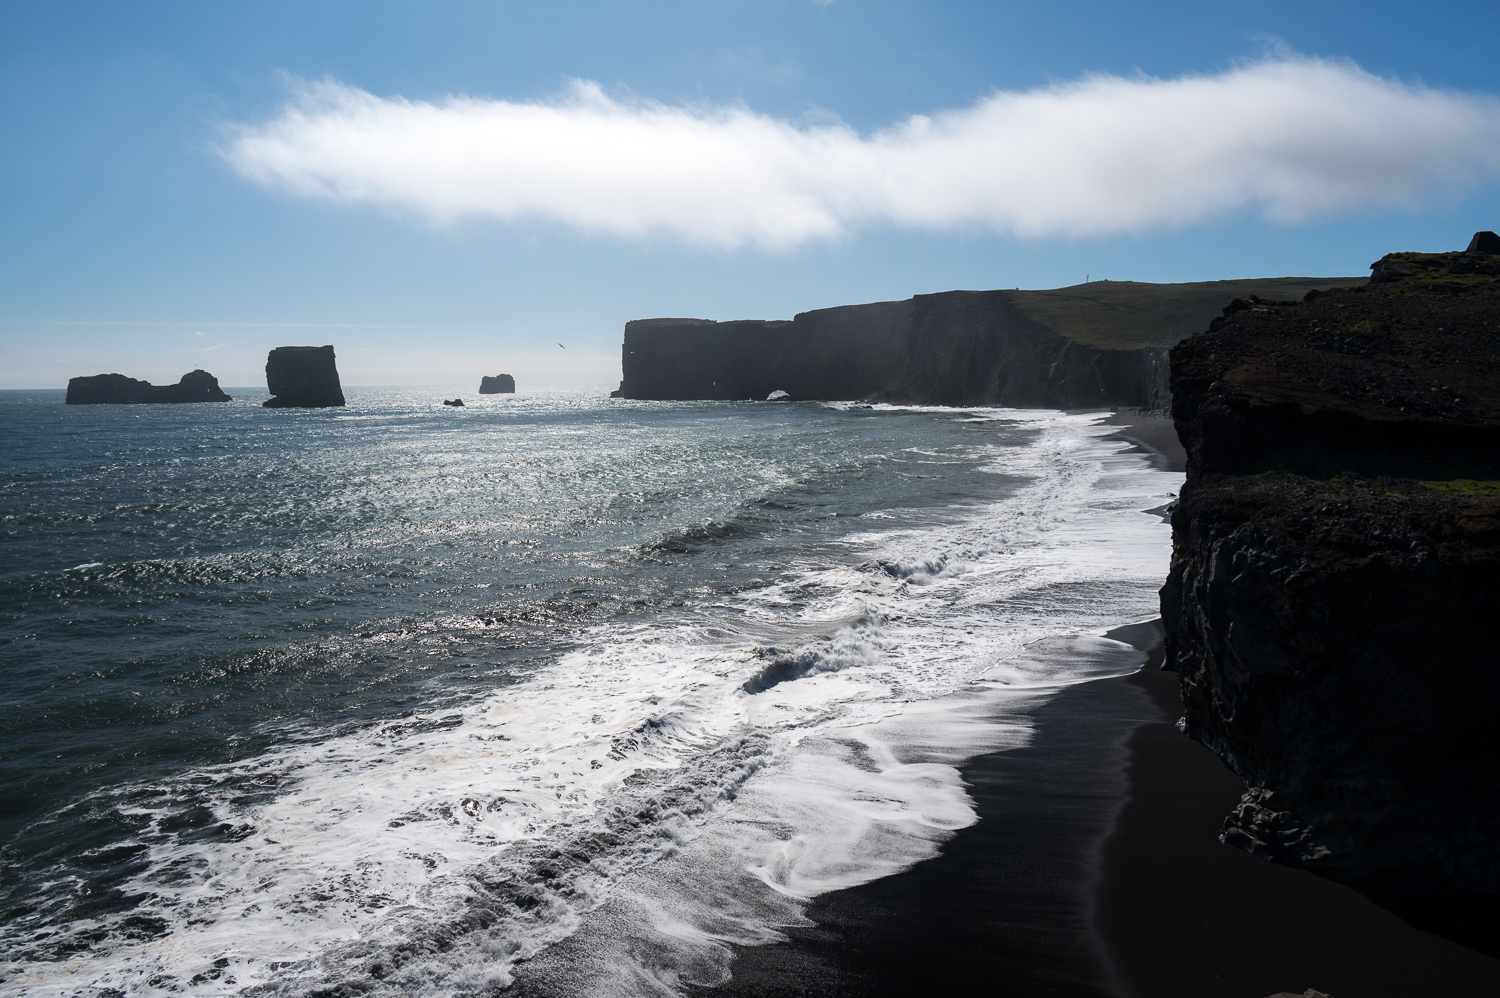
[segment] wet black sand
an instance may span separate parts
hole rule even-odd
[[[1027,748],[978,758],[963,769],[979,812],[979,823],[958,833],[939,856],[901,875],[818,898],[807,912],[817,927],[791,930],[788,943],[739,951],[730,984],[714,993],[750,996],[835,996],[989,992],[1027,996],[1259,997],[1314,988],[1339,998],[1500,995],[1500,961],[1416,929],[1348,888],[1303,872],[1270,864],[1218,843],[1217,827],[1244,788],[1216,757],[1175,730],[1175,676],[1150,668],[1132,676],[1086,683],[1063,691],[1040,711],[1038,736]]]
[[[1164,470],[1180,472],[1184,470],[1186,456],[1171,419],[1163,414],[1142,412],[1131,410],[1115,410],[1101,420],[1101,425],[1119,427],[1110,437],[1129,441],[1155,458],[1159,466]]]

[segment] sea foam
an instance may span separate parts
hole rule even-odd
[[[126,889],[140,899],[132,911],[64,927],[79,944],[44,961],[10,963],[0,995],[71,995],[85,986],[125,993],[298,995],[338,985],[373,994],[462,995],[511,983],[519,965],[537,986],[561,994],[658,994],[726,979],[732,945],[774,942],[816,895],[893,874],[929,857],[975,817],[957,768],[973,755],[1026,743],[1029,709],[1059,686],[1134,669],[1140,658],[1098,633],[1152,614],[1168,551],[1166,525],[1141,511],[1160,505],[1181,477],[1156,471],[1084,416],[982,409],[961,418],[1010,421],[1036,430],[1029,445],[994,452],[994,470],[1029,482],[997,502],[958,504],[937,521],[910,527],[899,511],[878,510],[830,556],[726,597],[718,607],[590,628],[557,660],[483,698],[325,738],[315,738],[121,795],[119,809],[135,819],[141,867]],[[10,940],[15,955],[43,939]]]

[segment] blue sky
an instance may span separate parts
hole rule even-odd
[[[1499,4],[1454,2],[1424,14],[1407,3],[1101,3],[691,2],[646,4],[422,2],[82,3],[9,1],[0,14],[0,387],[61,387],[70,375],[115,371],[162,382],[201,365],[230,385],[259,385],[266,349],[283,343],[335,343],[346,384],[466,384],[505,369],[527,384],[605,384],[616,378],[623,322],[655,315],[780,318],[811,308],[960,288],[1057,287],[1096,277],[1170,282],[1248,276],[1361,274],[1386,250],[1460,248],[1475,228],[1500,228]],[[1264,176],[1316,158],[1321,175],[1273,183],[1234,169],[1240,116],[1260,134],[1345,86],[1329,114],[1389,100],[1347,141],[1312,119],[1252,153],[1272,157]],[[1156,140],[1177,148],[1203,134],[1205,174],[1226,174],[1188,201],[1189,173],[1115,170],[1113,159],[1154,161]],[[599,127],[606,120],[627,126],[662,159],[632,175]],[[468,179],[449,183],[448,140],[507,148],[495,163],[465,151]],[[796,164],[728,180],[734,157],[766,159],[773,144]],[[1181,118],[1175,137],[1137,141],[1133,115]],[[957,138],[945,145],[913,137],[912,115],[929,115]],[[1268,79],[1286,65],[1306,77],[1280,92]],[[1184,78],[1210,81],[1202,101],[1175,84]],[[1032,123],[1024,143],[1012,136],[1019,115]],[[508,169],[531,171],[520,195]]]

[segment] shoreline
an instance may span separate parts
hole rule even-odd
[[[979,818],[944,845],[940,855],[898,875],[816,898],[805,911],[813,926],[786,929],[787,942],[736,949],[730,981],[720,987],[688,989],[694,995],[836,998],[1001,988],[1020,995],[1077,998],[1258,998],[1312,988],[1338,998],[1406,998],[1417,993],[1479,998],[1500,993],[1500,961],[1417,929],[1347,886],[1269,863],[1217,842],[1218,827],[1244,786],[1210,751],[1175,730],[1176,677],[1153,664],[1130,675],[1087,682],[1063,689],[1036,712],[1038,727],[1031,745],[975,758],[961,768]],[[1149,655],[1160,648],[1155,626],[1133,625],[1110,633]]]
[[[1429,993],[1464,998],[1500,994],[1500,961],[1417,929],[1350,888],[1302,871],[1276,866],[1218,842],[1218,828],[1245,788],[1212,752],[1177,731],[1177,676],[1163,672],[1160,620],[1114,628],[1116,675],[1061,688],[1027,715],[1036,727],[1028,745],[973,757],[958,769],[975,809],[975,822],[943,842],[937,855],[895,875],[817,896],[804,909],[805,920],[781,927],[784,941],[730,946],[729,980],[714,984],[676,983],[684,994],[728,998],[842,998],[998,991],[1034,998],[1258,998],[1313,989],[1336,998],[1399,998]],[[1163,470],[1178,471],[1185,456],[1169,419],[1117,410],[1098,413],[1115,438],[1133,443]],[[585,939],[576,935],[538,958],[505,993],[523,995],[568,994],[569,967],[590,957]]]
[[[1030,998],[1220,998],[1258,998],[1313,989],[1339,998],[1396,998],[1439,993],[1456,998],[1500,995],[1500,960],[1415,928],[1352,889],[1303,871],[1272,864],[1218,842],[1218,829],[1245,786],[1212,752],[1178,732],[1177,675],[1163,671],[1160,620],[1110,631],[1146,659],[1136,673],[1065,687],[1035,712],[1036,734],[1028,746],[973,758],[960,771],[976,806],[977,821],[944,844],[939,855],[895,876],[818,897],[805,910],[812,927],[790,927],[782,944],[736,948],[730,981],[720,987],[688,989],[690,994],[769,998],[844,998],[1000,988]],[[1101,420],[1167,471],[1182,472],[1187,457],[1169,417],[1115,408]]]
[[[1100,425],[1118,427],[1107,439],[1118,439],[1134,443],[1138,450],[1149,455],[1160,471],[1185,472],[1186,452],[1177,435],[1174,423],[1168,414],[1116,408],[1109,411],[1109,415],[1102,419]]]

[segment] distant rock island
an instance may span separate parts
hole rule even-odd
[[[1223,826],[1224,841],[1273,860],[1313,870],[1373,892],[1473,892],[1500,901],[1500,778],[1492,734],[1500,687],[1492,614],[1500,603],[1500,237],[1481,232],[1463,253],[1392,253],[1373,265],[1370,285],[1307,294],[1302,302],[1241,297],[1206,331],[1175,346],[1170,360],[1173,419],[1187,453],[1187,480],[1172,516],[1174,556],[1161,598],[1168,666],[1180,672],[1186,731],[1218,753],[1245,780],[1249,790]]]
[[[309,346],[293,346],[277,347],[270,351],[266,365],[268,389],[274,397],[262,403],[266,407],[276,408],[297,407],[336,407],[345,405],[332,344],[319,347]]]
[[[509,374],[500,374],[492,377],[488,376],[483,377],[479,389],[479,394],[515,393],[515,379]]]
[[[183,375],[177,384],[157,386],[147,381],[134,379],[117,373],[78,377],[69,380],[65,403],[74,405],[87,404],[144,404],[220,402],[233,400],[219,388],[218,379],[204,370],[198,369]]]
[[[1049,291],[957,291],[919,296],[903,301],[844,306],[800,313],[791,320],[644,319],[627,322],[622,349],[623,379],[615,397],[646,399],[763,399],[780,390],[792,399],[859,399],[898,403],[1073,408],[1109,405],[1165,409],[1169,402],[1167,350],[1182,338],[1203,330],[1228,300],[1239,296],[1300,297],[1312,289],[1365,283],[1365,277],[1255,279],[1176,284],[1100,281]]]

